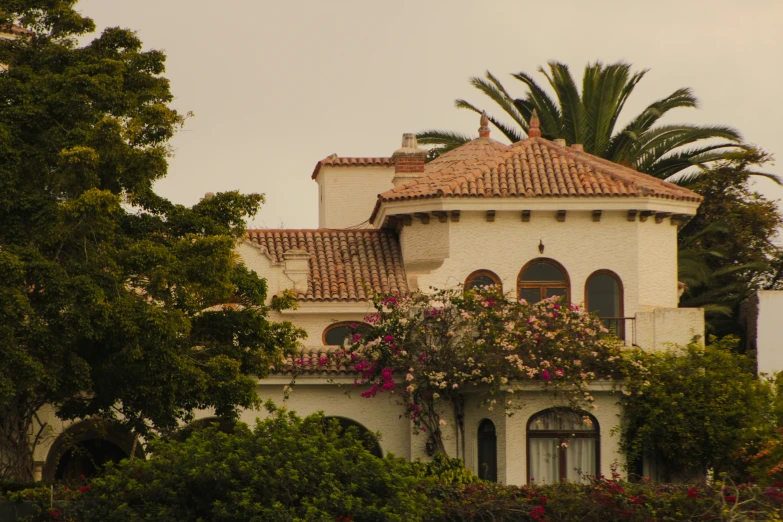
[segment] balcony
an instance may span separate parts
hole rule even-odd
[[[622,341],[624,346],[637,346],[647,349],[661,350],[673,345],[687,345],[696,335],[704,339],[704,313],[702,308],[655,308],[647,311],[639,312],[633,317],[609,317],[603,318],[603,323],[616,337]]]

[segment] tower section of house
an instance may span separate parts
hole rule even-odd
[[[557,294],[600,315],[627,344],[659,349],[671,343],[684,344],[705,332],[702,309],[678,308],[677,251],[677,228],[695,214],[702,197],[691,191],[585,153],[580,146],[541,138],[534,122],[529,138],[508,146],[483,136],[428,163],[420,176],[379,195],[369,222],[379,229],[395,230],[399,235],[405,270],[410,288],[445,287],[471,283],[473,277],[482,277],[501,285],[504,292],[518,299],[537,300]]]

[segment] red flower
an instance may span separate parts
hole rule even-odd
[[[693,498],[697,498],[698,496],[698,490],[696,487],[692,487],[688,489],[687,492],[688,497]]]
[[[644,503],[644,499],[641,497],[634,496],[630,496],[630,499],[631,503],[636,504],[642,504]]]
[[[543,517],[545,514],[545,509],[541,506],[536,506],[534,509],[529,512],[529,514],[532,519],[537,521],[544,520]]]
[[[732,503],[736,503],[737,501],[737,497],[733,495],[725,495],[724,497],[727,502]]]

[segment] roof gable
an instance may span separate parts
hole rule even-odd
[[[323,166],[336,167],[394,167],[394,160],[389,157],[340,157],[336,154],[332,154],[317,163],[311,176],[314,181]]]
[[[396,234],[392,231],[371,229],[351,230],[318,229],[312,230],[261,230],[248,230],[248,238],[263,247],[276,263],[283,262],[285,252],[292,250],[303,250],[309,253],[309,270],[306,293],[297,297],[302,300],[315,301],[365,301],[371,299],[373,293],[408,293],[408,288],[399,241]]]

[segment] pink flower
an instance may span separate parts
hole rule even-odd
[[[562,377],[564,375],[564,371],[561,369],[557,369],[556,371],[555,369],[555,374],[560,377]]]
[[[392,335],[387,335],[383,337],[383,342],[389,343],[393,341],[394,341],[395,337]]]
[[[546,381],[549,381],[551,378],[551,376],[549,372],[545,369],[541,371],[542,378]]]

